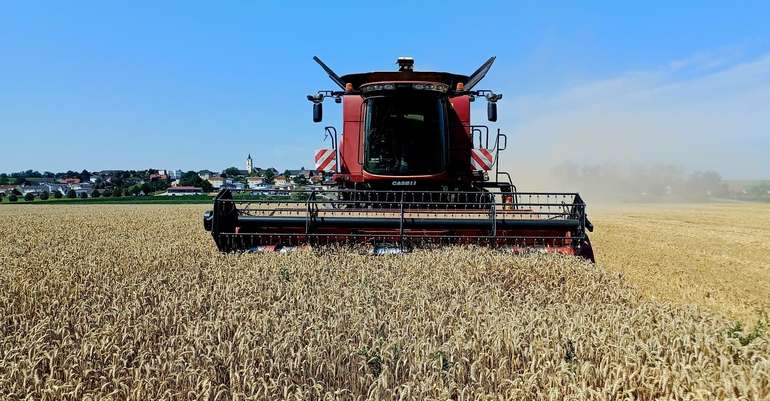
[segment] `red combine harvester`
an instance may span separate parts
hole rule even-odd
[[[417,247],[459,244],[474,244],[506,249],[517,253],[535,250],[581,256],[593,262],[594,255],[586,232],[593,228],[586,215],[585,204],[577,193],[538,193],[517,191],[508,173],[500,170],[499,155],[507,146],[507,137],[498,129],[492,133],[486,125],[472,125],[470,116],[471,101],[486,99],[488,121],[497,121],[497,103],[503,96],[488,90],[473,90],[493,65],[494,56],[469,76],[440,72],[414,71],[412,58],[398,58],[399,71],[358,73],[339,76],[318,58],[313,57],[340,89],[307,96],[313,104],[313,122],[322,122],[322,105],[325,98],[331,98],[343,108],[342,135],[332,126],[324,127],[332,147],[315,152],[316,169],[329,179],[321,188],[294,190],[273,189],[262,191],[234,192],[224,188],[215,199],[213,209],[204,214],[204,227],[211,232],[219,250],[226,252],[290,249],[306,245],[360,244],[370,246],[375,253],[399,252]]]

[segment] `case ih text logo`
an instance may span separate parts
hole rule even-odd
[[[412,180],[395,180],[397,181],[392,181],[392,185],[395,186],[412,186],[416,185],[416,181]]]

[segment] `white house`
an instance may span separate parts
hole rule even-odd
[[[20,191],[23,195],[30,194],[36,195],[48,191],[47,187],[46,187],[42,185],[34,185],[32,186],[24,186],[20,187]]]
[[[218,189],[222,187],[227,181],[227,179],[224,179],[218,176],[211,176],[208,178],[203,178],[204,180],[208,180],[212,187]]]
[[[58,192],[64,195],[68,192],[69,188],[69,186],[61,184],[55,183],[44,183],[40,185],[47,188],[46,189],[49,193],[54,194],[52,193]]]
[[[273,185],[266,183],[259,183],[261,184],[254,185],[250,185],[250,189],[256,190],[259,191],[263,191],[273,189]]]
[[[177,169],[178,170],[168,170],[168,175],[171,180],[177,180],[181,178],[182,174],[183,174],[181,170]]]
[[[279,176],[275,176],[273,180],[275,185],[278,186],[284,186],[290,183],[290,179],[289,178],[282,175],[277,175]]]
[[[183,196],[200,195],[204,195],[202,188],[189,186],[180,186],[176,187],[169,187],[164,194],[160,194],[163,196]]]
[[[228,179],[222,186],[224,188],[239,190],[243,190],[246,188],[246,184],[242,183],[243,182],[233,181]]]
[[[90,192],[91,191],[93,187],[91,183],[82,183],[81,181],[81,183],[73,185],[70,186],[70,188],[75,190],[76,191],[86,191]]]
[[[200,170],[198,173],[198,175],[201,179],[210,181],[211,178],[214,178],[218,175],[213,172],[208,170]]]
[[[248,177],[247,181],[248,183],[249,188],[254,189],[264,183],[264,177],[254,176],[252,177]]]
[[[216,189],[227,188],[231,189],[242,190],[246,188],[246,184],[241,182],[235,181],[229,178],[223,178],[220,176],[213,176],[207,180],[211,183],[212,187]]]
[[[10,194],[17,186],[15,185],[0,185],[0,194]]]

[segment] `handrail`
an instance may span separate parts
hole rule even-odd
[[[338,148],[338,132],[334,126],[324,126],[325,134],[325,139],[329,137],[332,143],[332,148],[335,154],[335,169],[338,173],[340,168],[339,157],[340,151]]]

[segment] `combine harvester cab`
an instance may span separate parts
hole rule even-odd
[[[298,190],[280,188],[258,191],[222,190],[215,199],[213,209],[204,214],[204,227],[212,233],[218,249],[224,252],[243,251],[286,250],[301,246],[354,245],[369,246],[376,253],[399,252],[416,248],[444,245],[478,245],[504,249],[517,253],[536,251],[575,255],[594,261],[594,256],[587,234],[593,227],[587,218],[585,204],[577,193],[547,193],[519,192],[507,172],[499,170],[499,155],[507,146],[507,138],[499,129],[492,133],[487,126],[470,124],[470,103],[479,98],[487,99],[488,120],[497,121],[496,102],[503,97],[489,90],[472,90],[492,66],[492,57],[470,76],[438,72],[416,72],[411,58],[398,58],[399,71],[351,74],[340,77],[319,59],[314,58],[339,87],[340,91],[322,91],[307,97],[313,104],[313,122],[322,121],[322,102],[329,96],[343,107],[343,133],[339,139],[335,127],[324,127],[332,147],[315,151],[316,168],[326,179],[323,183]]]

